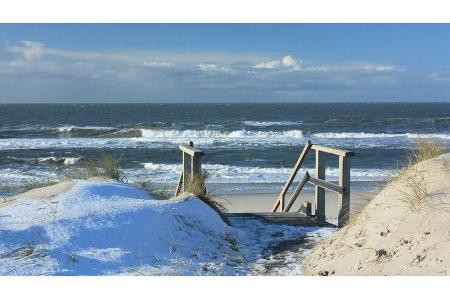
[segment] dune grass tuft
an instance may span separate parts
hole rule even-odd
[[[202,200],[217,212],[226,223],[228,223],[228,220],[224,213],[228,210],[223,206],[223,204],[216,200],[214,195],[207,191],[206,186],[206,181],[210,174],[206,170],[199,176],[197,176],[185,184],[185,192],[191,193],[195,195]]]
[[[102,170],[102,175],[108,178],[109,178],[120,181],[125,181],[125,176],[123,172],[121,171],[120,166],[121,162],[120,159],[115,157],[111,155],[105,155],[101,158],[100,162],[100,166]]]
[[[81,159],[82,162],[85,168],[87,174],[85,175],[88,177],[92,177],[99,176],[100,174],[100,172],[97,167],[93,160],[85,156],[84,155]]]
[[[126,177],[122,170],[120,169],[121,163],[120,159],[116,157],[109,154],[106,154],[102,156],[97,164],[91,159],[88,157],[82,157],[81,160],[84,166],[84,170],[80,171],[76,174],[72,174],[72,177],[87,178],[101,176],[119,181],[126,182]]]
[[[161,200],[165,200],[171,198],[173,195],[172,190],[167,186],[160,184],[153,183],[151,180],[141,180],[134,184],[134,185],[140,189],[145,191],[154,196],[156,199]]]
[[[448,152],[448,148],[442,140],[438,139],[416,139],[415,142],[416,148],[410,151],[409,155],[407,157],[407,167],[414,165],[422,161],[428,160],[439,156]]]
[[[406,204],[410,209],[419,210],[423,208],[428,204],[429,207],[433,207],[437,203],[433,194],[429,192],[424,172],[417,164],[426,160],[432,159],[448,152],[447,146],[440,139],[418,139],[415,141],[416,147],[411,150],[405,159],[405,167],[401,170],[392,178],[391,183],[397,184],[400,200]]]

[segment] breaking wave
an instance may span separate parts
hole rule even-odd
[[[280,126],[293,126],[298,125],[304,123],[300,121],[295,122],[287,121],[244,121],[243,124],[254,127],[261,127]]]
[[[79,157],[62,157],[60,158],[52,156],[50,157],[39,158],[38,161],[42,163],[56,164],[61,165],[73,165],[80,161],[81,158]]]
[[[210,130],[166,130],[144,129],[140,129],[142,133],[143,138],[155,139],[166,138],[164,139],[177,138],[269,138],[267,139],[276,138],[302,138],[304,133],[300,130],[276,131],[262,131],[238,130],[232,131]]]
[[[252,167],[215,164],[204,164],[203,169],[209,172],[208,182],[213,183],[270,183],[285,182],[293,168]],[[159,164],[150,162],[141,164],[151,174],[157,178],[162,182],[167,181],[176,181],[179,176],[181,168],[180,164]],[[352,181],[383,181],[387,179],[393,174],[394,170],[380,169],[370,169],[352,168],[351,173]],[[328,180],[338,180],[339,168],[326,168],[326,175]],[[313,175],[315,171],[312,168],[305,169]]]
[[[95,131],[102,131],[117,130],[113,127],[95,126],[61,126],[63,127],[59,127],[56,129],[60,132],[80,131],[84,130]]]
[[[428,139],[426,138],[450,139],[450,134],[440,133],[400,133],[396,134],[392,133],[381,133],[351,132],[333,133],[316,133],[311,136],[322,138],[337,139],[372,139],[395,138],[407,138],[411,139],[422,138]]]

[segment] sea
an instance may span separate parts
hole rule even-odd
[[[305,143],[309,140],[313,143],[353,151],[354,155],[351,160],[351,190],[371,190],[379,188],[404,165],[406,156],[414,149],[417,139],[438,139],[450,146],[450,103],[244,103],[239,104],[5,104],[0,106],[0,185],[17,191],[33,182],[56,181],[63,179],[85,165],[81,157],[86,157],[96,162],[106,155],[119,158],[127,181],[136,182],[143,180],[169,187],[174,186],[180,175],[182,155],[177,145],[192,141],[196,147],[203,151],[202,166],[209,174],[207,181],[208,189],[218,194],[245,193],[275,193],[281,190]],[[326,179],[336,182],[338,174],[338,158],[331,155],[327,158]],[[314,153],[311,152],[302,169],[314,173]]]

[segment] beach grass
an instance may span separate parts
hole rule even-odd
[[[390,183],[397,184],[400,199],[412,210],[419,210],[423,208],[428,204],[429,207],[433,207],[438,204],[434,199],[435,198],[433,194],[429,192],[429,188],[424,174],[426,170],[421,169],[418,164],[424,161],[435,158],[443,154],[448,153],[448,149],[445,143],[439,139],[417,139],[415,142],[415,147],[411,149],[405,158],[405,166],[392,178]]]
[[[411,150],[407,158],[407,167],[414,165],[422,161],[428,160],[449,152],[449,150],[445,143],[440,139],[416,139],[415,142],[416,148]]]
[[[173,195],[173,191],[175,188],[171,189],[167,186],[161,184],[157,184],[148,179],[137,181],[134,185],[138,188],[147,192],[152,195],[157,199],[159,200],[163,200],[171,198]]]
[[[121,169],[121,162],[120,158],[114,156],[109,154],[104,154],[100,159],[97,165],[91,158],[84,156],[81,159],[84,169],[80,170],[77,170],[77,172],[69,174],[67,177],[72,178],[84,178],[84,179],[92,177],[101,176],[123,182],[127,181],[125,175]]]
[[[107,154],[101,158],[100,163],[100,167],[102,170],[102,175],[108,178],[110,178],[119,181],[126,181],[126,178],[123,172],[120,168],[121,164],[121,162],[120,158]]]
[[[228,223],[228,220],[224,213],[227,211],[224,205],[220,202],[216,200],[216,196],[210,192],[206,188],[206,181],[210,174],[208,171],[203,171],[201,175],[196,176],[185,184],[185,192],[191,193],[195,195],[207,204],[217,212],[226,223]]]

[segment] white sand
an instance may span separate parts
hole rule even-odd
[[[431,160],[422,162],[407,171],[397,180],[385,187],[365,208],[358,217],[354,219],[334,236],[318,244],[303,262],[305,274],[316,275],[450,275],[450,153]],[[423,198],[422,204],[413,209],[410,205],[412,197],[413,187],[425,187],[429,196]]]

